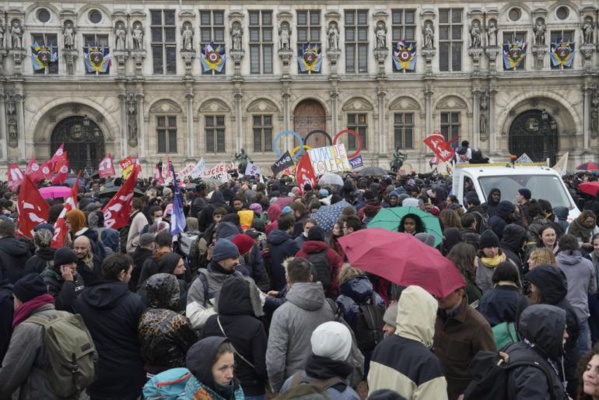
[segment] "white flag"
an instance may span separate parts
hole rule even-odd
[[[194,179],[198,177],[203,173],[206,168],[204,159],[202,157],[194,168],[189,175],[192,179]]]
[[[248,163],[245,171],[244,175],[249,176],[253,176],[257,174],[262,174],[262,173],[261,169],[257,166],[251,163]]]

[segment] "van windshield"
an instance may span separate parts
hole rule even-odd
[[[530,190],[534,199],[543,199],[549,201],[553,208],[558,207],[565,207],[572,210],[574,207],[570,200],[564,184],[559,177],[548,175],[532,175],[496,176],[487,176],[479,178],[479,183],[483,192],[486,202],[489,192],[494,188],[501,190],[501,199],[515,202],[515,197],[518,189],[525,187]]]

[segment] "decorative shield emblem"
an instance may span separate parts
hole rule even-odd
[[[568,44],[566,43],[561,43],[558,47],[556,53],[557,57],[561,59],[562,60],[566,59],[570,54],[570,48]]]
[[[102,63],[104,59],[104,55],[98,48],[94,48],[90,51],[89,55],[89,59],[92,64],[97,68],[99,68]]]
[[[49,63],[51,59],[51,54],[49,50],[45,47],[42,47],[40,51],[38,53],[38,59],[43,63]]]
[[[207,55],[208,60],[212,63],[218,63],[220,59],[221,58],[219,54],[213,51],[209,51]]]
[[[515,43],[510,46],[509,55],[509,56],[513,61],[517,61],[520,58],[521,54],[521,49],[519,45]]]
[[[316,58],[316,54],[310,51],[306,51],[303,56],[304,60],[308,65],[312,65],[315,62]]]
[[[402,50],[404,51],[399,52],[398,56],[401,61],[404,62],[409,61],[411,57],[411,53],[406,50]]]

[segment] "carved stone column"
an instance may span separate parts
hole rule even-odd
[[[7,54],[7,50],[3,48],[0,47],[0,75],[3,75],[4,73],[4,60]]]
[[[583,66],[585,73],[588,73],[592,72],[592,57],[596,50],[596,49],[595,45],[591,44],[582,44],[584,45],[580,46],[580,51],[583,56]]]
[[[433,124],[432,117],[433,113],[432,106],[432,97],[434,93],[431,87],[427,87],[424,94],[425,96],[425,111],[426,117],[424,137],[428,136],[433,130]]]
[[[121,89],[118,95],[120,106],[121,113],[120,114],[120,130],[119,135],[121,139],[116,142],[120,142],[121,146],[120,153],[120,158],[123,158],[127,156],[127,98],[127,94],[125,90]]]
[[[591,138],[596,139],[599,135],[599,89],[595,88],[592,92],[591,100],[590,121],[590,125],[591,129],[590,130]]]
[[[239,152],[244,145],[243,136],[243,128],[242,124],[243,118],[243,112],[242,107],[244,94],[241,88],[237,87],[234,91],[235,105],[236,118],[235,119],[236,124],[235,145],[235,152]]]
[[[187,158],[191,160],[195,151],[196,147],[195,140],[196,139],[194,129],[194,93],[192,84],[188,81],[186,84],[187,116],[187,139],[188,144],[187,153]]]
[[[486,141],[486,139],[483,139],[479,129],[480,105],[480,99],[483,94],[483,90],[479,88],[475,88],[472,92],[472,108],[473,112],[472,125],[472,132],[473,136],[472,145],[473,147],[477,147],[480,141]]]
[[[330,130],[334,135],[339,131],[338,126],[338,106],[339,92],[336,86],[329,92],[331,108],[331,123],[332,125]]]
[[[591,115],[592,109],[591,102],[593,95],[594,89],[591,85],[585,84],[583,88],[583,148],[588,150],[590,141],[590,125]]]
[[[137,131],[138,153],[139,154],[145,157],[147,154],[145,145],[146,139],[146,125],[143,118],[144,110],[144,100],[145,96],[143,90],[138,90],[135,95],[137,108],[137,121],[138,127]]]
[[[488,126],[490,143],[489,150],[491,154],[497,154],[497,146],[498,128],[496,124],[496,96],[497,90],[492,87],[488,90],[489,116],[489,122]]]
[[[290,130],[292,126],[290,105],[291,91],[288,80],[286,81],[283,88],[281,92],[283,109],[283,126],[284,130]],[[293,138],[289,135],[285,135],[285,145],[287,149],[293,148]]]
[[[0,154],[3,160],[7,160],[8,156],[7,151],[7,142],[8,144],[6,129],[6,123],[0,123]],[[6,111],[5,106],[5,98],[6,98],[5,94],[4,89],[0,88],[0,115],[4,116]]]
[[[19,157],[22,161],[26,159],[25,133],[24,100],[24,96],[20,90],[15,93],[14,99],[16,103],[17,107],[17,111],[18,125],[17,124],[18,132],[18,137]]]
[[[378,149],[379,156],[386,159],[388,154],[387,137],[388,137],[387,132],[385,128],[385,121],[387,114],[386,112],[385,99],[387,93],[382,87],[377,88],[378,108],[378,135],[375,136],[379,138]]]

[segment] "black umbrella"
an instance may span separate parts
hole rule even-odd
[[[376,176],[389,175],[389,172],[380,167],[376,166],[369,166],[364,168],[359,172],[360,177],[361,176]]]
[[[97,197],[104,198],[110,198],[112,197],[117,193],[120,188],[120,186],[115,186],[99,192],[98,191]],[[135,188],[134,193],[134,197],[142,198],[145,194],[140,190]]]

